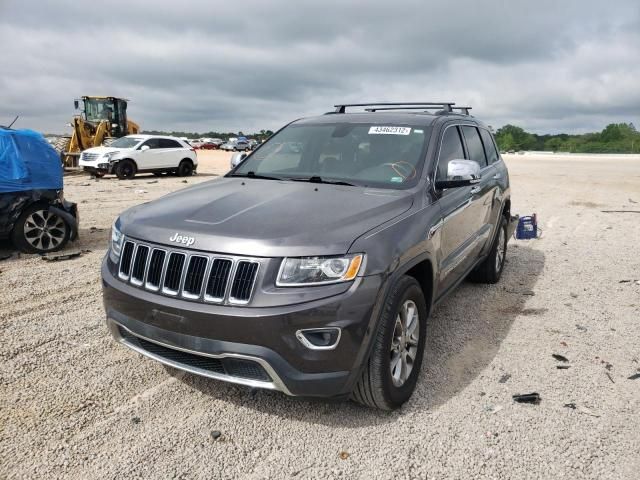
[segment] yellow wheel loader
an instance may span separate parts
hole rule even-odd
[[[102,145],[108,145],[113,139],[132,134],[138,133],[140,129],[139,125],[127,119],[127,99],[112,97],[85,96],[74,101],[75,110],[79,110],[81,101],[83,108],[79,114],[74,116],[71,124],[72,130],[72,135],[59,138],[54,147],[60,154],[64,167],[77,167],[81,152],[85,149]]]

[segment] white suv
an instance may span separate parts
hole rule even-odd
[[[138,173],[150,172],[159,175],[166,172],[183,176],[190,176],[197,168],[197,157],[194,148],[179,138],[167,136],[137,135],[129,135],[116,140],[109,146],[94,147],[83,151],[80,157],[79,165],[85,170],[100,178],[109,173],[114,173],[120,179],[131,179]]]

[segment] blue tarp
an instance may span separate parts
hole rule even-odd
[[[38,189],[52,189],[59,190],[63,188],[63,170],[60,157],[57,153],[38,132],[30,130],[9,130],[0,128],[0,193],[17,192]]]

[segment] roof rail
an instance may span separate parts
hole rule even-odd
[[[374,112],[378,110],[418,109],[439,108],[448,112],[452,112],[453,108],[454,102],[375,102],[371,103],[343,104],[333,105],[336,109],[333,113],[346,113],[346,107],[372,107],[365,110],[367,111]]]
[[[454,110],[460,110],[462,114],[470,116],[468,115],[470,115],[469,111],[473,108],[472,107],[466,106],[462,107],[453,107]]]

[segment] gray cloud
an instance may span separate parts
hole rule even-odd
[[[0,81],[3,100],[0,106],[0,123],[21,113],[20,126],[61,133],[72,114],[72,99],[84,94],[104,94],[130,97],[129,115],[147,129],[234,130],[274,129],[295,118],[325,112],[337,101],[443,99],[472,104],[477,115],[496,126],[511,122],[539,132],[597,130],[609,122],[632,121],[640,125],[640,5],[634,0],[606,4],[595,0],[483,1],[430,2],[420,1],[373,2],[361,1],[286,2],[281,0],[242,2],[138,2],[111,0],[104,12],[98,5],[66,1],[36,3],[14,0],[0,0],[0,42],[4,45]]]

